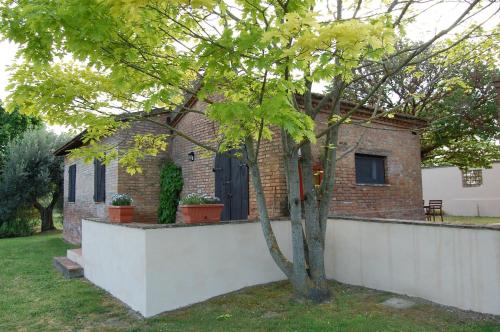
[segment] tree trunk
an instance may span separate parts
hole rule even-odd
[[[51,206],[44,208],[41,210],[39,210],[40,212],[42,222],[41,223],[41,230],[42,232],[55,229],[53,222],[53,210]]]
[[[276,240],[269,218],[261,180],[259,167],[257,161],[251,156],[255,156],[253,145],[251,141],[247,141],[246,146],[248,156],[247,161],[250,168],[250,172],[255,191],[260,220],[265,240],[271,255],[278,266],[290,281],[293,287],[295,297],[300,300],[312,300],[316,302],[320,302],[329,298],[329,293],[325,278],[324,283],[312,281],[310,274],[309,276],[306,256],[307,250],[307,241],[304,240],[304,230],[302,225],[298,165],[298,155],[296,151],[294,153],[285,155],[285,173],[287,176],[287,183],[289,196],[290,214],[292,233],[293,263],[288,260],[281,251]],[[314,259],[323,263],[324,258],[321,251]]]
[[[336,174],[338,141],[339,131],[339,126],[334,126],[327,132],[323,158],[323,164],[324,174],[323,181],[320,186],[319,209],[319,219],[321,234],[321,241],[323,248],[326,240],[326,231],[328,216],[330,212],[330,208],[331,200],[333,195],[335,178]],[[341,114],[340,105],[340,97],[341,83],[338,77],[335,82],[336,93],[334,95],[331,116],[337,116]]]
[[[304,195],[305,224],[306,230],[306,237],[308,246],[309,264],[309,268],[310,274],[314,287],[311,291],[311,295],[315,301],[320,302],[330,299],[330,293],[327,282],[324,261],[324,246],[320,223],[317,197],[313,179],[313,158],[310,143],[306,143],[302,148],[302,175]]]
[[[300,189],[298,169],[298,157],[297,153],[289,154],[285,151],[285,172],[288,184],[288,196],[292,234],[293,264],[293,274],[291,281],[294,288],[295,296],[300,299],[305,298],[309,298],[310,289],[310,280],[307,271],[305,255],[305,249],[303,237],[302,217],[300,197]]]
[[[271,226],[261,180],[260,172],[257,161],[254,159],[256,155],[254,150],[253,143],[248,139],[245,145],[247,155],[246,159],[249,166],[252,181],[256,195],[257,206],[259,213],[259,218],[267,246],[274,261],[284,274],[290,279],[292,275],[292,264],[284,255],[280,249]]]
[[[51,201],[47,207],[42,206],[36,199],[33,204],[35,208],[39,211],[41,220],[41,232],[43,232],[55,229],[53,221],[53,209],[56,203],[59,196],[57,192],[53,193]]]

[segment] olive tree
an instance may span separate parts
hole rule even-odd
[[[41,232],[54,229],[53,216],[53,210],[60,196],[63,177],[63,158],[54,156],[55,149],[61,145],[65,138],[43,128],[35,130],[27,131],[17,139],[8,144],[5,159],[4,171],[0,179],[0,198],[2,202],[2,219],[13,218],[24,208],[34,208],[38,211],[41,221]]]

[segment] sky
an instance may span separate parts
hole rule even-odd
[[[410,39],[423,41],[427,40],[433,36],[439,31],[451,24],[452,22],[463,9],[466,3],[457,1],[450,1],[439,5],[426,12],[425,14],[419,16],[415,22],[407,28],[407,34]],[[5,40],[0,41],[0,99],[4,99],[8,94],[6,88],[8,84],[9,78],[8,66],[16,62],[15,56],[18,48],[15,44]],[[492,9],[474,17],[474,21],[480,22],[493,13],[499,7],[493,4]],[[495,17],[488,22],[485,28],[492,28],[500,23],[500,17]],[[66,130],[61,126],[51,126],[53,130],[58,132]]]

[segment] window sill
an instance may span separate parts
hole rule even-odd
[[[94,204],[97,205],[106,204],[106,202],[98,202],[94,201]]]
[[[368,184],[370,183],[365,184],[361,183],[356,183],[356,186],[367,187],[389,187],[392,185],[388,184]]]

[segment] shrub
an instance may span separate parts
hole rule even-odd
[[[210,204],[220,204],[220,202],[219,198],[210,196],[205,194],[201,195],[193,193],[187,195],[187,196],[180,200],[180,204],[185,205],[191,205]]]
[[[35,233],[35,230],[39,227],[39,222],[35,219],[25,219],[21,217],[17,217],[0,223],[0,238],[14,237],[29,236]]]
[[[112,196],[112,200],[111,205],[116,206],[128,206],[132,205],[133,201],[133,199],[127,194],[116,194]]]
[[[171,162],[167,162],[161,170],[160,181],[160,199],[158,213],[158,217],[159,223],[174,223],[176,218],[176,214],[180,193],[182,191],[183,185],[182,171],[180,167]]]

